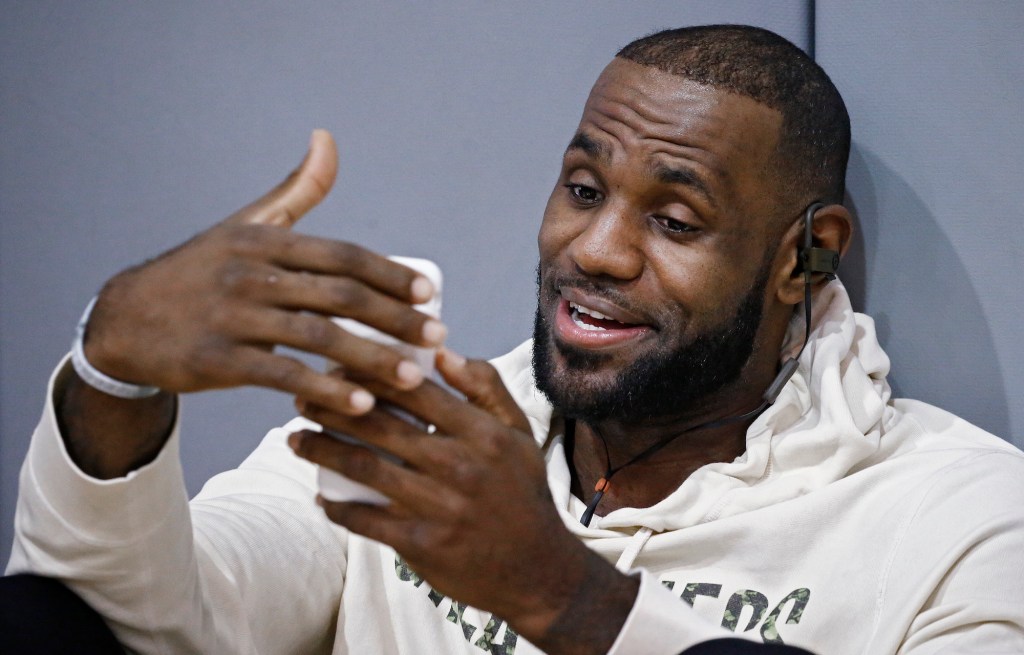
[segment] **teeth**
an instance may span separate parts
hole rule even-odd
[[[577,310],[573,310],[571,317],[575,325],[586,331],[606,331],[606,328],[585,323],[579,317],[579,313]]]
[[[580,313],[584,313],[604,320],[605,316],[597,312],[570,302],[571,317],[575,325],[586,331],[607,331],[602,327],[593,325],[583,322],[579,317]]]
[[[586,314],[598,319],[609,320],[616,320],[595,310],[577,304],[573,302],[569,303],[570,308],[577,312]]]

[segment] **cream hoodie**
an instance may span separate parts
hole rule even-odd
[[[777,402],[748,429],[746,453],[734,461],[703,466],[668,497],[650,508],[616,510],[584,527],[578,523],[586,505],[570,494],[561,422],[533,386],[529,341],[493,363],[526,413],[545,456],[554,500],[570,531],[619,568],[641,576],[641,591],[611,654],[675,655],[696,642],[729,635],[801,646],[822,655],[908,653],[1023,653],[1024,644],[1024,454],[1005,442],[939,409],[914,401],[890,399],[887,358],[875,339],[872,319],[853,312],[844,288],[836,281],[817,294],[812,339]],[[49,399],[21,474],[14,549],[7,572],[32,571],[61,578],[106,616],[122,642],[135,651],[161,653],[495,653],[528,655],[538,651],[497,618],[437,594],[389,549],[331,525],[315,505],[316,468],[293,455],[284,442],[290,432],[310,424],[300,419],[272,431],[238,469],[214,477],[189,504],[180,471],[177,428],[157,460],[119,480],[102,482],[86,477],[67,458]],[[796,352],[803,337],[802,320],[794,319],[784,354]],[[67,372],[60,367],[47,395]]]

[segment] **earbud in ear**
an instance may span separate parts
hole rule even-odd
[[[798,253],[798,257],[805,280],[809,285],[811,275],[815,273],[824,273],[828,280],[834,280],[840,263],[840,257],[837,251],[813,246],[813,226],[814,214],[825,205],[819,202],[814,202],[805,210],[804,223],[804,242]]]

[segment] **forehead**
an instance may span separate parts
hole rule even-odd
[[[587,154],[610,160],[633,158],[679,160],[697,169],[716,186],[732,187],[762,178],[777,145],[782,120],[779,112],[750,98],[698,83],[657,69],[617,58],[601,73],[585,105],[579,131],[598,145]]]

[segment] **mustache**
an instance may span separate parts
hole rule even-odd
[[[560,288],[566,287],[573,288],[606,301],[632,314],[651,319],[651,323],[656,325],[660,323],[657,312],[650,311],[647,307],[637,304],[632,296],[613,284],[607,284],[586,276],[561,273],[548,274],[546,281],[538,265],[538,292],[542,297],[546,289],[551,296],[558,295]]]

